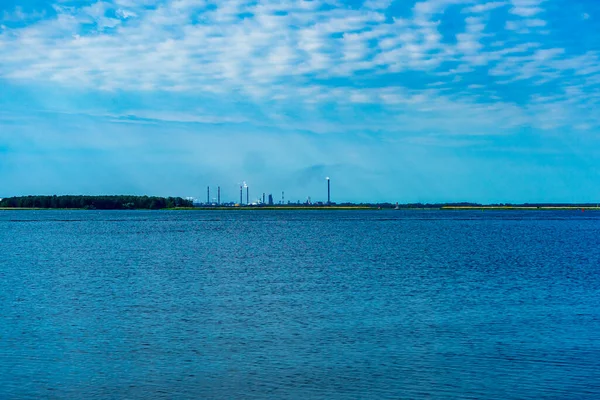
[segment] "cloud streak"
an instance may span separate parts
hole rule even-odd
[[[202,92],[262,101],[371,103],[375,98],[383,107],[395,103],[389,99],[403,97],[406,90],[402,85],[391,85],[379,94],[365,82],[365,77],[385,79],[392,74],[414,72],[445,77],[447,86],[474,74],[475,69],[485,68],[486,85],[527,80],[531,87],[575,72],[563,66],[578,57],[566,56],[563,48],[548,48],[535,37],[535,30],[546,27],[546,21],[542,19],[544,2],[539,0],[513,0],[509,3],[497,1],[482,3],[465,0],[430,0],[417,2],[410,17],[390,17],[386,12],[389,1],[370,1],[358,9],[323,0],[308,1],[296,0],[251,2],[239,0],[223,2],[181,0],[134,2],[127,0],[97,1],[84,8],[69,7],[67,3],[54,5],[55,15],[24,26],[10,26],[11,18],[5,17],[5,28],[0,35],[1,64],[0,75],[5,79],[22,82],[39,81],[70,87],[84,87],[107,91],[141,91]],[[505,43],[501,49],[492,46],[495,37],[503,33],[488,30],[489,16],[480,16],[507,7],[517,19],[507,19],[504,31],[533,36],[518,43]],[[439,28],[443,11],[452,6],[463,8],[465,29],[453,33],[454,40],[444,38]],[[597,54],[591,52],[584,55],[591,63],[600,64]],[[563,64],[548,62],[560,55]],[[19,18],[25,18],[23,11],[17,8]],[[344,86],[337,83],[338,79],[346,79]],[[453,96],[440,94],[449,102]],[[480,96],[493,96],[493,90]],[[596,71],[591,78],[599,79]]]

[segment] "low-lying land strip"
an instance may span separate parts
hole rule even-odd
[[[194,205],[192,200],[175,197],[135,196],[122,195],[112,196],[92,196],[66,195],[64,196],[25,196],[0,199],[0,210],[41,210],[46,209],[85,210],[159,210],[163,209],[170,210],[285,210],[293,211],[300,210],[452,210],[600,210],[598,204],[583,203],[579,204],[551,204],[547,203],[531,204],[490,204],[486,205],[474,203],[438,203],[434,204],[426,203],[395,204],[391,203],[357,204],[353,203],[321,204],[302,204],[270,205],[261,204],[243,205],[231,203],[216,205]]]

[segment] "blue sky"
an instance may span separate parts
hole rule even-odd
[[[595,0],[509,0],[505,1],[445,0],[251,0],[117,0],[97,1],[43,0],[3,0],[0,4],[0,196],[31,194],[142,194],[205,197],[206,185],[222,187],[224,200],[236,200],[240,182],[247,181],[253,198],[265,192],[291,200],[326,199],[325,176],[331,176],[333,201],[439,202],[444,201],[508,202],[600,202],[600,51],[600,2]]]

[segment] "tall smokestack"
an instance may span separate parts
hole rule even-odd
[[[207,186],[207,204],[210,204],[210,186]]]
[[[217,204],[220,205],[220,186],[218,186],[218,193]]]
[[[251,204],[249,202],[249,188],[250,187],[246,186],[246,203],[247,205]]]
[[[284,191],[282,191],[282,205],[285,204],[284,195]]]
[[[327,182],[327,203],[329,206],[330,202],[330,178],[328,177],[326,178]]]
[[[240,186],[240,205],[243,204],[243,186]]]
[[[262,200],[262,204],[265,204],[265,193],[263,193]]]

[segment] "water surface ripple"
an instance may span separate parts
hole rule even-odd
[[[231,212],[105,211],[1,211],[0,220],[0,399],[66,398],[71,399],[142,398],[372,398],[573,399],[600,398],[600,213],[565,211],[458,211]]]

